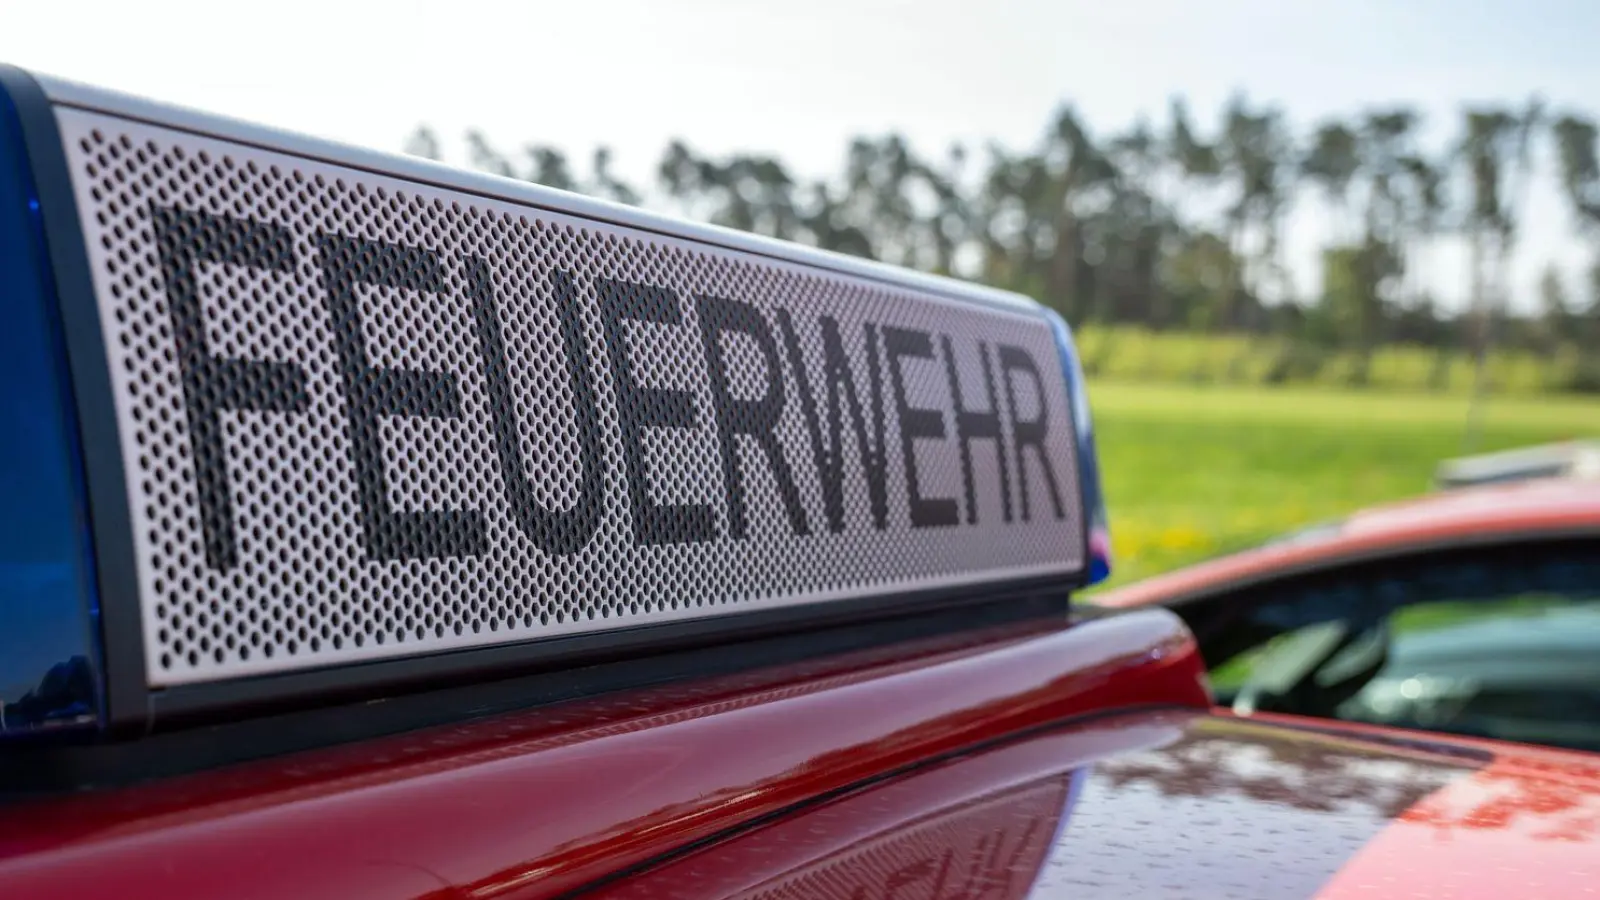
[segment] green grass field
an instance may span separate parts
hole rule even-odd
[[[1463,453],[1468,400],[1461,394],[1349,392],[1311,388],[1210,387],[1092,379],[1090,385],[1116,561],[1111,585],[1123,584],[1373,504],[1428,491],[1437,462]],[[1490,396],[1476,453],[1576,437],[1600,437],[1600,400],[1524,394]]]
[[[1282,338],[1252,337],[1236,334],[1214,335],[1180,331],[1154,332],[1134,326],[1105,327],[1090,325],[1077,329],[1074,337],[1087,366],[1098,376],[1113,380],[1164,383],[1259,385],[1286,347]],[[1468,394],[1473,382],[1473,365],[1467,354],[1458,351],[1443,357],[1427,347],[1389,344],[1376,349],[1368,373],[1367,390]],[[1571,381],[1579,361],[1579,350],[1568,343],[1549,358],[1525,351],[1498,349],[1488,356],[1487,375],[1496,393],[1525,395],[1546,393]],[[1357,358],[1349,352],[1328,352],[1314,372],[1296,372],[1289,383],[1309,387],[1336,389],[1350,384]]]

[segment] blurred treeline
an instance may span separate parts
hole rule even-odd
[[[1121,133],[1093,135],[1070,106],[1059,109],[1032,149],[950,147],[944,154],[925,156],[896,133],[850,140],[841,169],[831,178],[801,181],[779,158],[763,155],[704,156],[682,140],[670,141],[655,167],[655,184],[630,186],[615,174],[611,152],[603,146],[578,163],[553,146],[500,147],[476,130],[465,135],[471,165],[498,174],[632,204],[643,203],[733,228],[982,282],[1025,293],[1059,310],[1077,328],[1090,370],[1139,377],[1267,383],[1313,382],[1436,389],[1513,380],[1530,389],[1600,392],[1600,263],[1574,274],[1547,267],[1535,303],[1510,304],[1509,270],[1530,185],[1540,178],[1556,180],[1577,236],[1600,251],[1600,176],[1596,121],[1582,113],[1548,109],[1536,99],[1514,108],[1479,104],[1464,108],[1444,148],[1423,148],[1420,113],[1402,104],[1372,109],[1295,130],[1282,109],[1254,104],[1241,94],[1226,104],[1217,123],[1197,123],[1179,99],[1160,122],[1141,121]],[[1284,232],[1291,209],[1319,203],[1331,227],[1319,284],[1295,288],[1284,260]],[[1467,248],[1469,295],[1444,303],[1421,265],[1447,241]],[[439,159],[440,137],[424,126],[410,138],[408,152]]]

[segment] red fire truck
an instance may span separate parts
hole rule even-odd
[[[858,898],[1418,896],[1586,896],[1600,867],[1600,757],[1286,716],[1268,722],[1216,712],[1194,636],[1170,610],[1090,611],[1073,600],[1108,564],[1089,407],[1069,332],[1059,318],[1026,299],[426,163],[352,149],[10,69],[0,71],[1,496],[11,512],[0,524],[0,895],[9,898]]]

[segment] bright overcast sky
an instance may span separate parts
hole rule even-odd
[[[1284,106],[1300,125],[1371,102],[1412,100],[1434,119],[1432,138],[1442,141],[1466,100],[1520,101],[1536,90],[1553,102],[1600,112],[1600,3],[1587,0],[1344,0],[1336,4],[1291,0],[814,0],[778,3],[749,0],[594,0],[426,3],[276,0],[263,4],[0,0],[0,61],[378,149],[397,150],[414,126],[426,121],[450,139],[475,126],[508,148],[537,140],[584,156],[596,142],[613,146],[621,173],[644,181],[663,142],[677,135],[708,151],[755,150],[776,153],[807,175],[834,170],[849,135],[899,129],[926,151],[937,152],[952,140],[1031,144],[1058,103],[1074,101],[1097,131],[1121,127],[1142,113],[1160,120],[1172,93],[1187,94],[1203,125],[1236,87]],[[1587,251],[1567,237],[1569,218],[1557,195],[1546,190],[1529,201],[1517,271],[1518,301],[1527,302],[1539,267],[1554,258],[1576,271]],[[1314,215],[1294,220],[1290,247],[1303,292],[1320,235]],[[1447,252],[1437,258],[1445,290],[1459,292],[1463,263]]]

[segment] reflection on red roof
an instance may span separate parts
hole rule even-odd
[[[1378,550],[1395,550],[1500,535],[1591,530],[1600,535],[1600,481],[1550,479],[1475,487],[1438,493],[1358,512],[1334,526],[1311,529],[1293,539],[1217,558],[1093,597],[1094,604],[1121,607],[1151,604],[1253,581],[1281,570],[1309,567]]]

